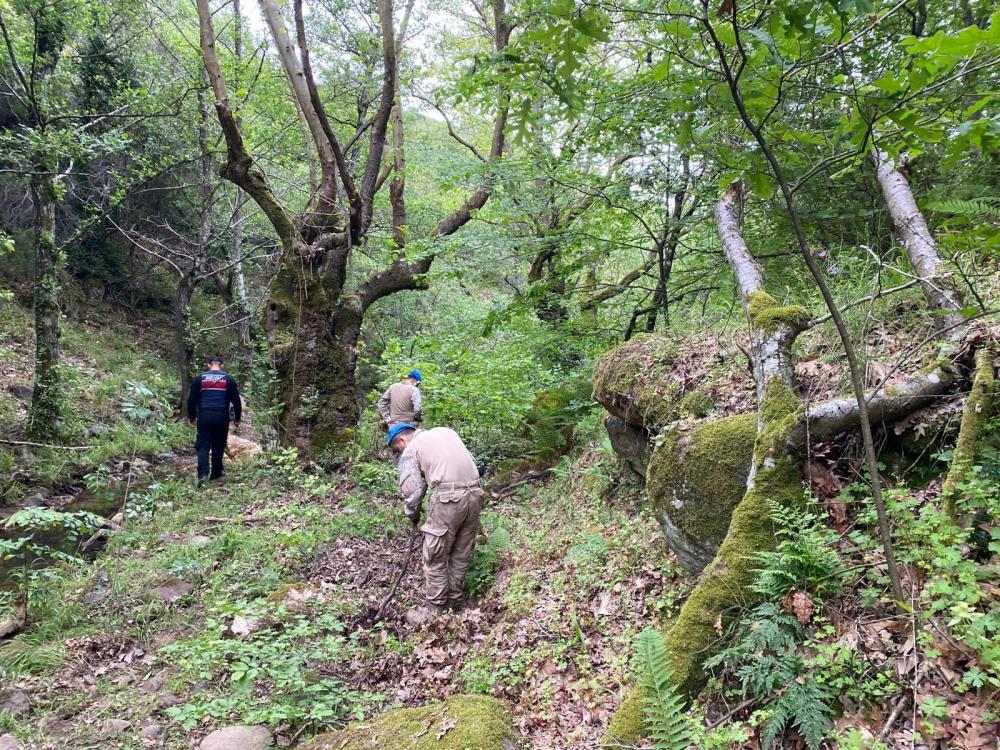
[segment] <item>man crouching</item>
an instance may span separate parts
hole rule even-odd
[[[399,485],[405,504],[405,513],[415,525],[420,521],[422,499],[429,485],[431,491],[425,523],[420,527],[424,537],[422,553],[426,588],[427,612],[438,615],[450,608],[457,611],[463,605],[465,577],[473,557],[483,494],[479,481],[479,472],[474,459],[457,433],[449,428],[416,429],[412,424],[398,424],[391,427],[386,441],[400,457],[398,467],[400,472]]]

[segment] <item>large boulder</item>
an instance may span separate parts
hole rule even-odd
[[[492,697],[459,695],[445,701],[418,708],[396,709],[380,715],[369,721],[355,723],[340,731],[320,735],[299,746],[299,750],[506,750],[513,745],[514,731],[511,718],[504,704]]]
[[[692,572],[699,572],[712,561],[727,533],[733,511],[745,494],[756,434],[756,414],[742,414],[691,425],[682,423],[661,431],[649,461],[646,477],[646,491],[669,545],[683,565]]]

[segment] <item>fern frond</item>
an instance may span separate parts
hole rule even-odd
[[[1000,196],[986,195],[967,199],[957,198],[944,198],[928,202],[927,207],[933,211],[972,218],[986,218],[992,216],[1000,215]]]
[[[643,702],[644,722],[647,736],[653,743],[654,750],[684,750],[692,743],[692,732],[685,709],[685,702],[676,688],[668,661],[667,648],[660,633],[649,628],[639,635],[637,646],[640,664],[640,684],[645,688],[646,694]]]

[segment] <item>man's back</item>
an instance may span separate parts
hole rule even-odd
[[[419,397],[419,392],[415,386],[405,381],[392,384],[387,391],[388,401],[389,424],[408,423],[414,422],[420,410]]]
[[[412,455],[416,460],[427,483],[432,489],[441,483],[461,483],[478,482],[479,474],[475,461],[458,434],[449,428],[438,427],[419,432],[406,447],[403,455]]]
[[[233,407],[235,421],[239,422],[241,418],[242,406],[236,381],[223,370],[219,369],[214,369],[203,372],[192,381],[188,402],[189,419],[194,419],[195,414],[210,413],[217,415],[225,414],[228,419],[230,403]]]

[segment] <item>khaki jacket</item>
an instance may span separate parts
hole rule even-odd
[[[415,424],[421,420],[422,396],[418,388],[405,381],[401,381],[393,384],[382,394],[377,403],[378,410],[384,422],[390,426],[401,423]]]
[[[405,502],[407,513],[411,515],[420,507],[421,501],[428,487],[434,495],[447,502],[446,496],[454,492],[464,493],[479,486],[479,472],[474,459],[457,433],[449,428],[438,427],[428,430],[418,430],[415,436],[408,443],[399,460],[399,486]]]

